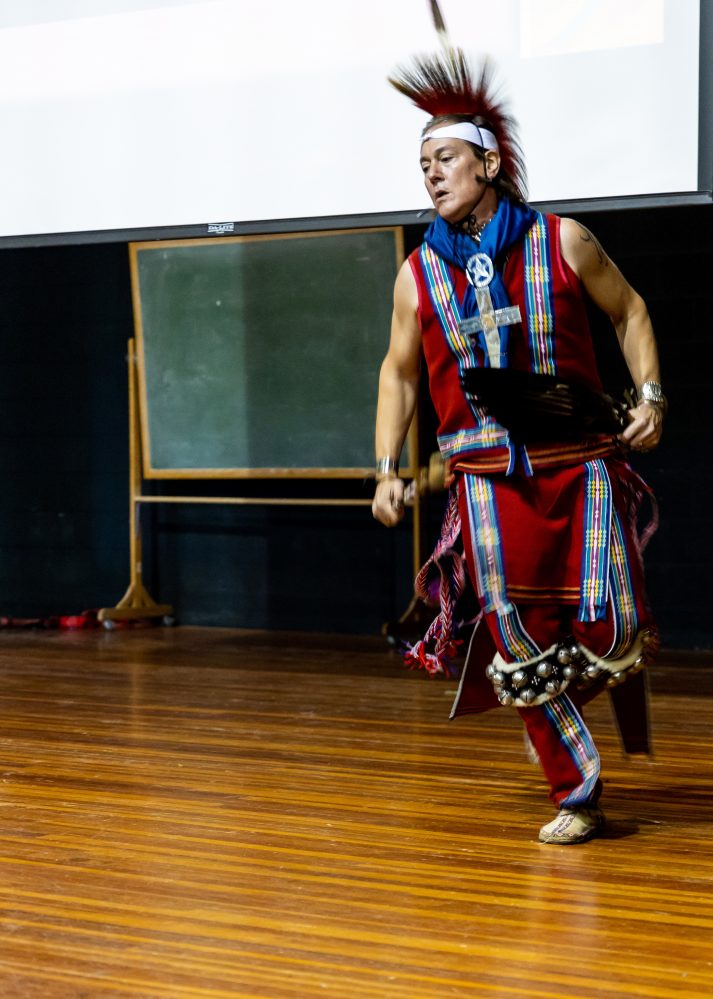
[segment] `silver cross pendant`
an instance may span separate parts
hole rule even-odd
[[[459,325],[459,329],[469,337],[483,331],[490,367],[497,368],[506,366],[506,356],[504,352],[500,330],[522,320],[519,305],[495,310],[489,288],[494,274],[493,262],[486,253],[478,253],[469,258],[466,264],[466,275],[474,288],[479,316],[464,320]]]

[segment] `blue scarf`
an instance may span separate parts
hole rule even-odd
[[[502,198],[499,202],[497,211],[484,230],[479,244],[463,231],[437,216],[425,233],[424,240],[443,259],[465,272],[467,261],[475,254],[484,253],[493,261],[494,275],[489,286],[494,306],[497,310],[511,305],[502,277],[502,269],[506,251],[523,237],[537,218],[537,213],[530,206]],[[475,292],[469,281],[461,309],[463,318],[478,316]],[[507,353],[507,330],[503,330],[503,353]]]

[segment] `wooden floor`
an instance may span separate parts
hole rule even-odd
[[[606,837],[578,847],[541,846],[534,837],[550,814],[542,779],[524,758],[518,719],[505,709],[481,718],[446,721],[453,686],[407,673],[379,641],[180,628],[108,633],[0,632],[0,997],[96,999],[103,997],[404,999],[570,997],[574,999],[698,999],[713,994],[713,658],[669,654],[652,676],[657,756],[651,762],[626,762],[621,756],[604,699],[588,713],[604,760],[605,802],[610,824]]]

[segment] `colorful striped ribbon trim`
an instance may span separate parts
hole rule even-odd
[[[615,638],[606,658],[619,658],[631,645],[640,628],[635,596],[623,527],[620,516],[615,508],[612,519],[610,569],[610,594]]]
[[[605,463],[600,459],[584,463],[585,484],[584,489],[584,520],[583,524],[584,542],[582,557],[581,592],[578,620],[583,621],[605,620],[608,591],[612,504],[611,485]]]
[[[460,331],[461,314],[453,282],[446,262],[425,243],[421,247],[420,255],[426,281],[432,303],[449,347],[458,362],[459,372],[466,369],[478,367],[477,358],[469,337]]]
[[[581,783],[558,803],[560,808],[581,806],[589,802],[596,788],[600,772],[600,759],[592,738],[582,718],[567,694],[562,694],[544,703],[541,707],[581,776]]]
[[[499,519],[493,484],[488,478],[476,475],[463,475],[468,511],[468,524],[475,561],[477,577],[477,591],[484,612],[495,612],[504,649],[512,661],[528,660],[542,652],[523,627],[516,608],[510,601],[507,594]]]
[[[453,434],[438,436],[439,449],[445,458],[451,458],[463,453],[481,449],[491,449],[497,447],[508,447],[509,437],[506,430],[493,422],[488,422],[475,429],[459,431]]]
[[[525,286],[527,321],[532,372],[556,375],[554,340],[555,327],[551,277],[551,261],[548,226],[542,213],[538,213],[537,219],[528,232],[524,247],[525,259]]]

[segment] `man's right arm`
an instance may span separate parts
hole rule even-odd
[[[416,407],[421,355],[421,335],[418,320],[418,296],[415,279],[407,260],[402,266],[396,279],[390,345],[380,371],[375,440],[376,459],[391,458],[397,462]],[[393,473],[378,480],[372,508],[374,517],[387,526],[395,526],[403,516],[404,482]]]

